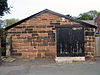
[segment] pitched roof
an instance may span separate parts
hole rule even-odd
[[[46,9],[44,10],[43,10],[37,13],[26,18],[12,25],[5,28],[5,30],[8,30],[13,27],[17,25],[22,23],[23,22],[24,22],[29,19],[33,18],[40,15],[41,14],[47,12],[58,16],[63,17],[67,19],[71,19],[69,20],[77,22],[83,25],[86,25],[96,28],[96,26],[90,24],[82,21],[77,20],[73,18],[59,13]]]
[[[94,25],[94,20],[79,20],[87,23],[88,23],[92,25]]]

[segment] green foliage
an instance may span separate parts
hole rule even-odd
[[[1,55],[4,56],[6,55],[6,34],[7,34],[3,28],[0,28],[1,34]]]
[[[88,12],[87,13],[93,17],[94,20],[97,16],[99,12],[100,13],[100,12],[96,11],[97,10],[92,10]]]
[[[95,35],[100,35],[100,33],[95,33]]]
[[[1,47],[5,47],[6,45],[6,34],[7,34],[3,28],[0,28],[1,34]]]
[[[5,59],[9,58],[7,56],[3,56],[4,60]]]
[[[6,54],[6,50],[2,48],[1,49],[1,56],[5,56]]]
[[[4,13],[9,13],[10,9],[8,6],[7,0],[0,0],[0,16],[4,16]]]
[[[77,19],[80,20],[93,20],[93,16],[92,16],[87,13],[83,13],[82,15],[81,13]]]
[[[97,15],[99,12],[95,10],[91,10],[91,11],[86,12],[79,15],[76,19],[81,20],[91,20],[95,19]]]
[[[6,27],[11,25],[19,21],[19,19],[13,19],[15,18],[11,19],[6,19],[6,25],[7,23]]]

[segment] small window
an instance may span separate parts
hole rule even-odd
[[[65,21],[65,18],[62,18],[62,21]]]

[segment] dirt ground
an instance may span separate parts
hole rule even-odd
[[[10,63],[4,63],[1,65],[0,66],[0,75],[100,75],[100,60],[96,60],[95,62],[85,62],[69,63],[55,63],[54,61],[42,60],[32,60],[30,61],[18,59],[14,62]]]

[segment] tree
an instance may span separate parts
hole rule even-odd
[[[93,16],[92,16],[87,13],[83,13],[82,15],[81,13],[77,19],[80,20],[93,20]]]
[[[95,10],[91,10],[91,11],[86,12],[79,15],[76,19],[81,20],[91,20],[95,19],[97,15],[99,12]]]
[[[6,53],[6,37],[5,33],[6,33],[4,29],[5,28],[0,28],[1,36],[0,34],[1,38],[0,36],[1,40],[0,41],[1,41],[1,45],[0,56],[0,61],[1,59],[1,54],[5,55]],[[2,15],[3,17],[6,12],[6,14],[11,12],[9,12],[10,10],[10,8],[8,6],[7,0],[0,0],[0,18]],[[5,22],[4,21],[0,20],[0,27],[3,27],[1,26],[5,24]],[[3,47],[5,47],[4,51],[3,48]],[[3,34],[4,34],[4,35],[3,36]]]
[[[0,16],[4,16],[5,13],[9,13],[10,9],[8,6],[7,0],[0,0]]]
[[[0,20],[0,28],[5,28],[6,26],[6,21],[4,20]]]
[[[4,56],[6,55],[6,35],[7,33],[4,28],[0,28],[1,34],[1,55]]]
[[[94,20],[97,16],[99,12],[95,10],[92,10],[87,13],[92,16],[93,16],[93,18]]]
[[[6,25],[7,23],[6,27],[11,25],[19,21],[19,19],[13,19],[15,18],[11,19],[6,19]]]

